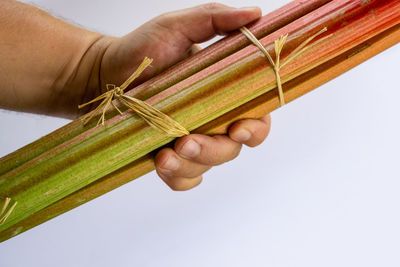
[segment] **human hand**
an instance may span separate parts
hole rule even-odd
[[[109,37],[77,27],[56,18],[33,6],[16,1],[5,1],[0,11],[0,39],[8,41],[0,44],[0,60],[5,67],[0,71],[0,81],[2,85],[0,92],[0,108],[75,118],[84,111],[77,109],[78,105],[86,102],[99,95],[101,88],[106,88],[106,83],[121,84],[137,67],[146,55],[156,62],[152,68],[148,68],[135,82],[140,83],[199,50],[196,44],[203,42],[218,34],[224,34],[234,30],[260,17],[262,12],[256,7],[236,9],[219,4],[208,4],[165,14],[150,21],[122,38]],[[267,137],[271,119],[267,116],[259,120],[244,120],[237,122],[231,126],[227,135],[209,136],[194,134],[178,139],[174,148],[164,148],[155,156],[155,165],[158,174],[173,190],[186,190],[200,183],[202,174],[211,167],[232,159],[238,155],[242,144],[255,147]]]
[[[218,34],[224,34],[234,30],[260,17],[261,13],[260,9],[256,7],[237,9],[218,4],[208,4],[164,14],[148,22],[129,34],[121,38],[109,38],[107,46],[102,60],[100,81],[104,83],[109,82],[120,84],[140,63],[144,55],[154,59],[155,67],[147,69],[136,83],[147,79],[199,50],[196,44],[206,41]],[[267,115],[259,120],[249,119],[238,121],[231,126],[227,135],[208,136],[199,134],[193,134],[177,139],[174,148],[165,148],[158,152],[155,158],[156,171],[165,183],[174,190],[187,190],[194,187],[202,181],[202,174],[212,167],[234,159],[239,153],[243,144],[253,147],[260,144],[267,137],[270,127],[270,117]]]
[[[198,185],[202,180],[202,174],[208,170],[213,166],[219,165],[233,159],[238,156],[243,144],[252,147],[256,146],[262,143],[269,133],[271,122],[269,114],[258,120],[254,119],[246,119],[235,122],[229,129],[228,135],[220,135],[210,136],[198,134],[193,134],[177,139],[173,148],[165,148],[158,152],[155,158],[156,171],[163,181],[173,190],[181,191],[190,189]]]

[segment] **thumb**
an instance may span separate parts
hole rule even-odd
[[[193,44],[204,42],[212,38],[217,34],[222,35],[237,29],[257,19],[261,16],[261,9],[257,7],[253,7],[235,8],[216,3],[212,3],[166,13],[155,18],[144,25],[136,31],[131,33],[134,37],[140,32],[142,36],[147,36],[153,39],[153,44],[156,43],[159,45],[149,45],[150,41],[144,40],[143,44],[139,50],[146,53],[150,57],[152,57],[157,64],[156,72],[159,72],[192,54],[196,49]]]
[[[261,10],[257,7],[235,8],[216,3],[212,3],[167,13],[166,13],[155,18],[123,37],[115,40],[109,47],[104,55],[102,67],[102,77],[108,81],[112,81],[118,84],[123,82],[138,65],[145,55],[153,59],[155,63],[151,69],[147,69],[134,84],[137,84],[149,78],[190,55],[197,49],[192,44],[206,41],[218,34],[225,34],[251,22],[261,16]]]
[[[261,16],[261,10],[257,7],[253,7],[235,8],[216,3],[211,3],[164,14],[155,18],[152,22],[164,28],[165,31],[170,32],[179,32],[185,38],[192,43],[200,43],[209,40],[217,34],[225,34],[247,24]]]

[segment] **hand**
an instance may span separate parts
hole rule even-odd
[[[213,37],[217,34],[223,34],[234,30],[260,17],[261,13],[259,8],[249,8],[237,9],[218,4],[208,4],[192,8],[164,14],[150,21],[131,33],[120,39],[113,39],[105,52],[101,69],[101,82],[112,81],[118,84],[122,83],[141,61],[144,55],[154,59],[154,67],[147,70],[141,78],[146,79],[194,53],[199,49],[196,43],[201,43]],[[243,144],[253,147],[261,143],[267,137],[270,127],[270,117],[268,115],[259,120],[242,120],[235,123],[230,127],[228,135],[209,136],[197,134],[193,134],[177,139],[174,148],[165,148],[158,152],[155,158],[155,164],[157,173],[168,186],[174,190],[187,190],[194,187],[202,181],[202,174],[212,167],[234,159],[239,153]]]
[[[196,44],[208,40],[217,34],[224,34],[234,30],[260,17],[261,13],[260,9],[255,7],[237,9],[219,4],[208,4],[165,14],[150,21],[122,38],[109,37],[77,27],[62,21],[35,7],[16,1],[4,1],[0,7],[0,39],[8,41],[0,44],[0,60],[5,67],[0,72],[0,81],[2,85],[0,92],[0,108],[75,118],[84,111],[77,109],[78,105],[87,102],[97,96],[107,83],[120,84],[135,70],[145,55],[154,59],[154,67],[147,69],[135,82],[140,83],[199,50]],[[269,115],[259,120],[241,120],[230,127],[228,136],[207,136],[195,134],[178,139],[174,149],[166,148],[160,151],[154,160],[158,175],[173,189],[178,190],[186,190],[200,183],[202,174],[212,166],[217,165],[232,159],[238,155],[242,144],[255,147],[266,138],[270,125]]]
[[[270,116],[268,114],[259,120],[247,119],[236,122],[231,126],[227,135],[219,135],[211,136],[196,134],[192,134],[178,139],[175,144],[174,149],[170,148],[164,148],[156,155],[155,160],[156,170],[158,174],[162,179],[171,189],[180,191],[190,189],[198,185],[202,180],[202,174],[212,167],[234,159],[239,153],[243,144],[252,147],[256,146],[263,142],[270,130]]]

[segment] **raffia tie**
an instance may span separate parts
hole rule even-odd
[[[100,104],[95,109],[81,117],[84,124],[88,123],[95,115],[101,114],[99,119],[97,125],[101,124],[104,125],[106,112],[111,104],[122,116],[122,113],[113,102],[114,99],[118,99],[124,105],[132,110],[147,122],[152,127],[165,133],[170,136],[178,137],[190,134],[184,127],[167,115],[143,101],[124,94],[124,90],[152,63],[152,59],[145,57],[144,59],[135,72],[119,87],[113,84],[107,84],[106,87],[108,91],[88,102],[78,106],[80,109],[95,102],[102,100]]]
[[[7,208],[9,205],[11,201],[11,198],[7,197],[5,200],[5,201],[1,210],[0,211],[0,226],[3,225],[14,209],[18,202],[16,201],[7,211]]]
[[[303,53],[303,52],[309,48],[308,44],[316,37],[326,31],[328,31],[326,27],[321,30],[307,39],[303,42],[295,49],[283,60],[281,61],[280,56],[288,36],[288,34],[282,36],[278,39],[274,41],[274,45],[275,53],[276,57],[274,61],[269,53],[265,48],[253,34],[245,27],[241,27],[240,30],[254,45],[258,47],[268,60],[272,66],[275,74],[276,80],[279,96],[279,103],[282,107],[285,103],[284,95],[282,87],[282,83],[281,78],[279,73],[281,68]],[[321,41],[326,38],[322,38],[314,43],[315,44]]]

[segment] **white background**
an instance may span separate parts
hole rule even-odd
[[[152,173],[1,244],[0,249],[0,267],[29,266],[164,266],[209,266],[319,266],[400,266],[400,217],[399,213],[400,193],[400,178],[399,161],[400,145],[399,106],[398,101],[400,97],[399,72],[400,46],[397,45],[347,73],[277,111],[272,114],[272,128],[270,136],[264,144],[254,149],[245,148],[236,160],[213,169],[206,174],[203,182],[198,188],[185,192],[173,192]],[[35,0],[35,2],[52,13],[91,29],[118,36],[125,34],[151,18],[166,11],[192,6],[204,2],[195,0],[143,1],[113,0],[109,1]],[[63,119],[1,111],[0,157],[67,123]],[[280,0],[222,1],[233,6],[259,5],[266,14],[287,2]]]

